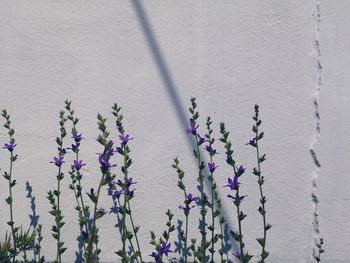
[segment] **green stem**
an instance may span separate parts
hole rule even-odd
[[[187,263],[188,251],[188,226],[189,210],[189,206],[190,205],[186,204],[186,208],[188,212],[185,211],[185,232],[184,251],[185,263]],[[183,189],[184,197],[185,202],[187,198],[187,196],[186,189],[184,184],[182,180],[182,178],[179,178],[180,181],[183,186],[182,191]]]
[[[60,242],[60,235],[61,233],[59,224],[59,220],[56,214],[56,218],[57,234],[57,253],[56,260],[60,263],[61,263]],[[59,214],[60,212],[60,179],[58,179],[57,182],[57,210]],[[58,177],[60,177],[61,171],[61,167],[60,165],[58,172]]]
[[[77,200],[78,204],[81,208],[82,212],[83,220],[84,220],[85,232],[88,233],[87,217],[86,212],[86,211],[83,198],[81,191],[82,189],[81,184],[80,173],[77,169],[78,187],[79,185],[80,196],[80,200],[81,206],[79,204],[78,198]],[[77,150],[76,155],[76,161],[80,160],[79,159],[79,153]],[[85,241],[83,245],[84,252],[85,254],[86,248]],[[82,226],[80,226],[80,230],[82,234]],[[75,124],[74,127],[73,125],[74,129],[75,129]],[[75,189],[74,187],[74,191],[75,193]]]
[[[214,216],[214,191],[213,184],[214,182],[213,173],[210,173],[211,180],[211,203],[212,221],[212,229],[211,252],[211,263],[214,263],[214,235],[215,235],[214,231],[215,227]],[[212,156],[210,156],[210,163],[212,163]]]
[[[139,243],[136,231],[135,230],[135,226],[134,224],[131,210],[129,200],[127,201],[128,209],[130,213],[129,215],[132,227],[136,242],[140,257],[141,262],[143,262],[143,261],[142,257]],[[137,261],[137,257],[135,257]]]
[[[13,244],[15,253],[13,257],[13,262],[15,262],[16,252],[16,245],[17,245],[15,233],[14,226],[13,206],[13,199],[11,183],[12,181],[13,160],[13,153],[11,150],[10,161],[9,180],[9,185],[10,203],[10,214],[11,228]],[[12,137],[9,138],[12,140]]]
[[[80,207],[81,210],[82,208],[80,204],[78,195],[75,188],[75,184],[72,182],[73,184],[73,188],[75,189],[73,189],[76,202],[77,202],[77,206]],[[82,225],[78,226],[80,227],[80,232],[81,234],[83,230],[83,226]],[[86,250],[85,241],[83,245],[84,252],[85,254]],[[81,215],[80,213],[79,218]],[[78,212],[81,213],[81,211]]]
[[[87,263],[92,263],[93,261],[93,246],[94,236],[96,229],[97,211],[98,201],[103,180],[104,180],[105,174],[103,174],[101,179],[99,185],[96,197],[96,201],[94,205],[93,219],[93,223],[92,227],[91,234],[88,241],[88,254]]]
[[[240,241],[239,240],[240,246],[240,262],[244,262],[242,260],[243,254],[244,256],[243,252],[243,248],[242,233],[241,221],[239,216],[240,214],[240,210],[239,205],[236,206],[237,210],[238,220],[239,229]],[[237,194],[239,195],[239,190],[237,190]]]
[[[201,193],[201,209],[202,223],[201,236],[202,234],[201,247],[201,251],[203,259],[203,262],[205,262],[206,251],[205,247],[206,243],[205,222],[205,211],[204,192],[204,184],[203,179],[201,166],[201,162],[199,146],[198,140],[197,136],[195,136],[196,144],[196,150],[198,163],[198,167],[199,171],[198,174],[200,183]]]
[[[223,227],[221,223],[220,222],[220,226],[221,240],[221,263],[223,263],[224,245],[223,238],[224,238]]]
[[[134,253],[134,256],[136,253],[136,252],[133,244],[131,240],[129,238],[129,243]],[[121,204],[118,198],[117,201],[118,205],[120,208]],[[136,261],[139,262],[138,258],[135,256],[135,257]]]
[[[188,249],[187,245],[188,233],[188,216],[186,213],[186,217],[185,224],[186,222],[185,231],[185,247],[184,249],[185,263],[187,263]]]
[[[239,229],[240,241],[239,239],[240,247],[240,262],[244,263],[242,259],[244,255],[243,250],[243,240],[242,229],[240,217],[240,205],[239,203],[234,205],[236,205],[236,206]],[[239,186],[236,191],[236,197],[238,198],[238,202],[240,202],[239,199]],[[234,174],[236,177],[236,170],[234,166],[233,167]]]
[[[261,202],[262,210],[263,224],[264,232],[262,248],[262,254],[261,252],[262,258],[261,263],[264,263],[265,261],[263,257],[263,255],[267,252],[265,251],[266,239],[266,224],[265,207],[265,203],[263,202]],[[259,175],[258,182],[262,181],[261,180],[261,175],[260,158],[258,142],[258,131],[256,131],[256,152],[258,167],[258,171]],[[257,183],[259,184],[260,197],[261,199],[259,200],[263,201],[264,196],[263,194],[262,187],[261,183]]]

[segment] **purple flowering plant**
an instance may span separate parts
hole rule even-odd
[[[182,255],[181,254],[183,262],[187,262],[189,253],[188,248],[188,237],[189,217],[191,209],[195,207],[197,205],[194,205],[200,201],[199,197],[195,196],[194,197],[191,193],[187,193],[186,187],[183,180],[185,175],[184,171],[181,169],[180,164],[178,158],[175,158],[173,162],[172,166],[176,171],[178,175],[178,187],[183,191],[184,199],[183,204],[179,205],[179,209],[183,210],[185,217],[185,230],[184,234],[182,231],[180,239],[184,243],[184,247]]]
[[[60,198],[61,194],[61,182],[64,177],[64,173],[62,167],[64,162],[64,157],[66,153],[63,143],[65,138],[67,134],[65,126],[67,119],[64,111],[60,111],[59,118],[59,125],[60,135],[56,139],[57,148],[58,152],[57,156],[53,157],[53,161],[49,162],[56,166],[57,172],[56,178],[57,182],[56,188],[48,191],[47,199],[49,200],[51,207],[50,213],[54,218],[54,224],[51,229],[51,233],[52,237],[56,240],[56,261],[61,263],[62,259],[62,254],[66,251],[67,247],[64,247],[64,243],[61,238],[61,230],[65,223],[62,218],[64,218],[62,214]]]
[[[234,155],[233,147],[224,123],[220,123],[220,138],[215,138],[211,116],[206,118],[206,131],[202,133],[196,99],[191,97],[189,125],[185,131],[193,140],[197,185],[193,187],[185,184],[185,172],[181,168],[179,158],[175,158],[172,165],[178,176],[177,185],[182,193],[182,199],[177,206],[184,221],[184,229],[179,230],[179,247],[172,240],[175,227],[173,223],[174,215],[168,208],[166,214],[167,218],[166,227],[158,239],[154,231],[150,231],[151,240],[154,250],[149,254],[143,254],[138,233],[140,226],[135,224],[136,220],[131,204],[135,197],[137,182],[133,173],[130,145],[135,139],[125,131],[120,107],[114,103],[111,112],[115,122],[116,134],[111,134],[107,127],[107,119],[100,114],[96,115],[99,132],[97,139],[102,148],[96,159],[100,175],[97,187],[84,187],[82,181],[87,163],[80,157],[81,143],[86,139],[78,129],[79,120],[76,116],[70,101],[65,101],[65,111],[59,112],[59,135],[56,139],[57,153],[49,162],[56,171],[56,186],[48,192],[48,199],[52,209],[48,212],[54,217],[51,233],[56,245],[56,257],[53,262],[61,263],[67,261],[62,257],[67,249],[61,235],[64,226],[62,206],[68,206],[60,201],[61,194],[66,191],[61,184],[67,171],[70,176],[69,188],[75,196],[76,223],[79,227],[78,248],[79,262],[95,263],[99,262],[103,247],[99,247],[99,219],[110,214],[116,215],[117,227],[120,236],[116,238],[122,242],[116,253],[122,263],[134,262],[141,263],[151,261],[157,263],[173,261],[172,255],[180,262],[223,263],[237,261],[244,263],[250,262],[253,256],[247,252],[246,245],[243,238],[244,220],[247,216],[242,209],[247,195],[243,194],[244,180],[247,176],[246,167],[238,164]],[[41,225],[30,227],[25,229],[15,223],[12,191],[17,182],[13,178],[13,168],[17,158],[17,144],[14,137],[15,132],[11,125],[10,116],[4,109],[2,113],[9,139],[2,147],[9,155],[9,170],[4,172],[3,177],[7,180],[9,196],[5,200],[9,207],[9,220],[10,234],[5,236],[4,242],[0,242],[0,262],[22,262],[41,263],[46,262],[41,250],[43,238]],[[260,129],[262,122],[259,116],[259,106],[255,104],[254,124],[252,128],[254,135],[246,144],[255,150],[257,163],[252,173],[257,179],[260,203],[258,211],[262,218],[262,237],[256,238],[261,247],[258,263],[264,263],[269,255],[267,248],[267,232],[272,226],[267,223],[266,210],[266,198],[263,191],[265,179],[262,173],[262,165],[267,156],[261,153],[260,143],[264,136]],[[228,236],[224,230],[228,226],[223,214],[223,208],[220,189],[226,193],[227,199],[234,204],[237,229],[229,232],[238,245],[238,251],[230,251],[227,245]],[[197,236],[191,236],[189,220],[194,218],[199,212],[199,220]],[[112,203],[110,212],[100,200],[106,190]],[[223,155],[226,163],[232,171],[231,176],[223,175],[221,162]],[[319,252],[314,258],[320,263],[320,255],[323,251],[323,240],[318,244]],[[224,148],[222,154],[217,145],[216,141],[222,141]],[[225,176],[226,184],[218,185],[221,176]],[[70,125],[70,133],[67,137],[67,125]]]
[[[132,160],[130,157],[130,152],[129,143],[132,139],[129,134],[126,134],[123,124],[123,116],[121,113],[121,108],[115,103],[112,108],[112,114],[115,119],[115,123],[118,135],[120,145],[116,147],[116,152],[122,157],[123,161],[121,166],[121,170],[123,177],[115,182],[110,181],[111,190],[114,191],[113,195],[116,196],[119,204],[117,211],[121,216],[121,222],[119,224],[122,242],[122,249],[116,252],[121,258],[123,263],[129,262],[131,260],[128,255],[127,252],[126,242],[129,242],[133,252],[132,259],[138,262],[143,262],[142,254],[138,237],[138,232],[140,227],[135,225],[131,207],[131,201],[134,196],[135,188],[131,189],[136,182],[133,179],[129,174],[129,169],[132,164]],[[127,218],[129,218],[131,226],[128,226],[126,222]],[[135,239],[136,247],[133,243],[133,238]],[[119,200],[122,196],[123,200]]]
[[[265,205],[267,200],[263,193],[262,187],[264,183],[264,176],[262,176],[261,168],[261,164],[266,160],[266,154],[261,155],[259,149],[259,141],[264,137],[264,133],[259,131],[259,127],[262,123],[262,121],[259,117],[259,106],[255,105],[254,109],[256,114],[252,117],[255,123],[252,128],[255,136],[252,140],[249,141],[248,145],[254,147],[256,151],[257,167],[253,168],[253,173],[257,178],[257,182],[259,187],[260,199],[260,205],[258,210],[262,217],[263,229],[263,238],[257,238],[258,243],[260,244],[262,249],[261,252],[261,258],[259,263],[264,263],[269,254],[266,250],[266,240],[267,232],[271,227],[271,225],[267,223],[266,218],[266,212]]]
[[[83,189],[82,185],[81,180],[83,176],[82,169],[86,164],[84,161],[79,158],[80,147],[82,139],[83,139],[82,134],[78,133],[77,126],[79,119],[75,115],[74,111],[71,106],[71,101],[65,100],[65,109],[67,114],[67,118],[71,124],[71,138],[73,141],[71,147],[67,147],[67,149],[70,149],[73,153],[75,155],[69,173],[71,178],[71,182],[68,187],[73,190],[76,203],[75,209],[78,213],[79,221],[80,237],[79,237],[82,243],[83,251],[81,252],[82,256],[86,259],[87,255],[86,247],[88,242],[89,227],[88,226],[89,220],[88,215],[90,211],[89,208],[84,200],[84,196],[82,193]]]
[[[169,243],[170,235],[175,229],[175,225],[172,224],[172,221],[174,214],[172,214],[169,208],[165,214],[167,215],[168,219],[166,225],[167,229],[164,230],[162,235],[159,239],[158,242],[154,232],[150,230],[151,240],[150,244],[152,244],[155,248],[156,249],[152,252],[150,256],[153,258],[155,263],[164,263],[164,257],[168,257],[170,252],[171,253],[173,252],[171,249],[171,245],[170,241]]]
[[[41,225],[26,229],[21,225],[19,226],[15,223],[13,189],[17,183],[13,178],[13,171],[14,165],[18,158],[18,154],[15,154],[15,149],[17,145],[14,137],[15,131],[12,127],[10,116],[6,110],[2,110],[2,117],[6,120],[3,126],[6,130],[9,137],[9,142],[4,144],[2,148],[9,153],[9,170],[4,172],[3,176],[8,183],[8,193],[9,195],[5,200],[9,207],[9,220],[7,223],[11,230],[9,236],[6,231],[4,242],[0,246],[0,262],[18,262],[18,257],[22,257],[24,261],[28,261],[28,252],[33,250],[35,259],[39,263],[42,259],[40,256],[40,247]]]
[[[225,151],[226,157],[226,163],[232,167],[233,174],[234,178],[228,178],[228,183],[225,187],[231,188],[229,189],[235,193],[226,195],[231,199],[232,199],[234,204],[236,208],[236,212],[238,224],[238,231],[231,230],[230,232],[232,236],[239,244],[240,251],[233,254],[241,263],[245,263],[250,261],[253,256],[248,253],[244,251],[245,244],[243,240],[243,233],[242,222],[247,215],[243,213],[241,207],[241,203],[246,196],[240,195],[240,185],[239,181],[240,177],[244,174],[245,170],[242,166],[237,166],[235,160],[233,156],[232,143],[228,139],[229,133],[226,129],[224,123],[220,123],[220,130],[221,136],[220,140],[224,145],[226,152]]]
[[[206,261],[206,251],[210,244],[210,242],[207,242],[207,236],[206,238],[207,233],[206,229],[207,229],[206,217],[208,204],[207,196],[204,189],[205,179],[204,173],[205,165],[204,161],[202,159],[200,147],[205,141],[202,136],[200,136],[198,132],[199,124],[196,123],[199,117],[199,113],[196,108],[197,108],[196,98],[195,100],[194,96],[191,100],[191,105],[189,111],[191,115],[190,120],[190,128],[187,129],[186,132],[193,135],[195,143],[195,148],[193,151],[195,157],[197,161],[198,173],[197,181],[199,182],[198,188],[200,192],[200,195],[198,203],[200,207],[200,225],[199,225],[201,237],[201,242],[198,248],[198,261],[202,262]]]

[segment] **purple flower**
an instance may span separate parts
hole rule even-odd
[[[12,142],[8,143],[10,144],[6,143],[4,144],[3,149],[6,149],[10,151],[11,153],[17,145],[17,143],[16,145],[14,141]]]
[[[131,191],[130,186],[137,183],[138,182],[134,182],[132,177],[128,177],[130,178],[124,178],[124,183],[120,180],[117,181],[117,183],[120,187],[124,189],[125,186],[125,191],[126,193],[129,197],[133,197],[134,195],[134,193],[136,189],[132,189]],[[120,192],[123,193],[124,193],[124,191]]]
[[[208,168],[211,173],[213,173],[218,166],[216,166],[216,165],[213,161],[212,163],[208,163]]]
[[[245,169],[242,165],[237,169],[236,176],[238,177],[242,175],[245,171]]]
[[[183,210],[185,214],[187,214],[188,215],[191,209],[195,207],[195,205],[189,205],[193,202],[195,202],[195,203],[199,202],[200,198],[196,196],[194,196],[190,193],[186,195],[185,205],[180,205],[178,208]]]
[[[238,259],[240,259],[241,255],[239,252],[234,252],[233,255],[234,256]]]
[[[150,256],[154,258],[155,262],[156,263],[164,263],[161,258],[161,255],[157,252],[152,252],[152,254]]]
[[[120,197],[124,192],[123,190],[115,190],[112,195],[114,199],[117,198],[119,199]]]
[[[232,190],[237,190],[239,187],[240,183],[238,182],[238,178],[236,175],[233,179],[229,178],[228,179],[228,184],[223,187],[229,187],[231,191]]]
[[[213,148],[211,144],[207,145],[206,144],[205,150],[212,156],[216,154],[217,153],[216,149]]]
[[[181,204],[178,208],[183,210],[186,216],[187,215],[188,215],[191,209],[195,207],[195,205],[190,206],[188,205],[184,206],[182,205]]]
[[[258,146],[257,145],[256,140],[256,138],[254,138],[247,143],[246,144],[246,145],[250,145],[254,147]]]
[[[125,178],[125,182],[127,187],[129,187],[133,184],[136,184],[138,182],[133,182],[133,178],[131,177],[127,178]]]
[[[114,150],[112,148],[107,151],[104,151],[104,154],[108,160],[111,156],[115,155],[114,154]]]
[[[82,160],[75,160],[72,162],[74,162],[73,166],[78,172],[82,167],[83,166],[87,165],[85,163],[84,164]]]
[[[167,256],[169,255],[167,254],[174,251],[170,250],[171,243],[167,244],[167,242],[163,241],[162,241],[159,253],[161,255],[165,254]]]
[[[60,157],[54,157],[54,161],[49,162],[52,163],[53,163],[58,167],[59,167],[65,162],[63,161],[64,157],[62,156],[58,156]]]
[[[192,120],[191,122],[191,127],[186,129],[187,134],[188,133],[193,133],[191,134],[196,135],[198,127],[199,127],[199,125],[195,126],[195,124]]]
[[[120,141],[121,139],[122,145],[123,145],[127,144],[129,140],[133,139],[131,138],[130,138],[128,134],[126,135],[122,135],[124,134],[120,135],[119,136]]]
[[[100,154],[98,159],[102,170],[103,170],[103,172],[107,171],[109,168],[117,166],[115,164],[113,165],[109,163],[109,160],[110,158],[113,154],[113,149],[110,149],[110,150],[101,154]]]
[[[197,197],[193,196],[190,192],[186,197],[188,202],[190,203],[193,202],[198,202],[199,201],[199,197]]]
[[[199,134],[197,134],[198,142],[200,146],[202,144],[207,140]]]
[[[72,144],[70,148],[66,148],[69,149],[76,153],[80,145],[80,144],[78,141],[76,144]]]
[[[74,134],[72,135],[74,136],[70,137],[74,139],[76,143],[79,143],[82,139],[82,134]]]

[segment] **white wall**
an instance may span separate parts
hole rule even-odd
[[[109,107],[116,101],[123,107],[126,130],[136,139],[131,142],[133,163],[131,173],[138,182],[136,196],[133,203],[137,223],[141,225],[140,236],[146,254],[150,254],[149,230],[154,229],[159,235],[165,220],[164,212],[168,206],[181,218],[181,212],[177,208],[181,201],[181,193],[176,187],[177,177],[170,165],[174,157],[179,156],[187,175],[186,180],[189,185],[195,183],[195,164],[191,154],[191,145],[184,130],[188,115],[189,97],[197,96],[203,131],[206,116],[211,114],[218,135],[218,122],[225,121],[230,130],[237,159],[251,170],[254,164],[254,151],[243,144],[252,136],[250,129],[254,103],[260,103],[266,137],[261,147],[268,157],[263,169],[266,179],[267,217],[273,228],[268,234],[269,262],[298,263],[311,261],[313,245],[318,229],[325,242],[324,262],[348,262],[350,239],[350,215],[348,163],[350,159],[349,124],[348,120],[350,79],[346,74],[350,66],[350,26],[348,17],[350,3],[345,1],[204,1],[0,1],[0,105],[10,112],[16,132],[18,160],[14,169],[14,177],[18,182],[14,196],[16,222],[26,225],[30,212],[30,200],[26,198],[25,183],[29,180],[36,198],[36,210],[44,227],[44,249],[47,259],[52,260],[55,254],[55,244],[49,233],[53,220],[48,213],[49,205],[45,193],[54,186],[56,170],[49,162],[57,150],[54,140],[58,133],[58,114],[66,98],[71,99],[80,119],[79,128],[87,139],[82,142],[82,157],[88,164],[84,170],[84,185],[88,188],[97,184],[99,177],[96,153],[101,150],[95,139],[98,133],[96,122],[97,111],[109,117],[109,128],[115,133]],[[245,237],[250,253],[258,254],[259,248],[255,240],[261,233],[261,219],[256,211],[258,204],[258,189],[253,175],[246,173],[241,188],[249,196],[242,207],[248,215],[244,223]],[[63,257],[66,262],[74,261],[78,230],[72,192],[67,187],[70,180],[68,174],[63,183],[63,209],[66,225],[63,229],[63,239],[69,248]],[[103,262],[117,262],[114,252],[119,248],[119,235],[113,227],[115,219],[111,214],[99,221],[101,238],[102,258]],[[0,185],[0,232],[3,237],[5,223],[8,219],[8,208],[4,201],[7,194],[6,180],[2,179]],[[224,163],[224,148],[218,144],[218,184],[223,186],[229,173]],[[233,206],[227,199],[224,207],[232,226],[237,226]],[[7,152],[3,149],[0,153],[0,168],[7,170]],[[101,203],[107,210],[110,205],[110,200],[104,192]],[[313,149],[322,167],[318,168],[309,151]],[[0,137],[2,144],[7,139],[3,128]],[[318,205],[312,201],[312,193],[318,198]],[[223,198],[228,191],[220,188]],[[320,124],[320,133],[315,127]]]

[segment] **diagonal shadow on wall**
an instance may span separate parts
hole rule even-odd
[[[177,113],[178,120],[181,124],[184,131],[189,124],[189,120],[186,112],[181,102],[177,89],[170,72],[169,68],[153,31],[145,10],[140,0],[132,0],[132,4],[136,14],[138,20],[151,54],[153,57],[154,61],[167,92],[170,100]],[[229,246],[229,238],[234,250],[238,252],[238,244],[232,239],[227,236],[230,235],[226,232],[227,234],[225,238],[226,240],[226,245]],[[195,141],[192,136],[186,136],[191,152],[195,145]],[[223,215],[226,219],[230,218],[230,217],[223,207]],[[232,224],[226,220],[228,225],[228,229],[233,229]],[[209,189],[210,187],[207,182],[206,188]]]

